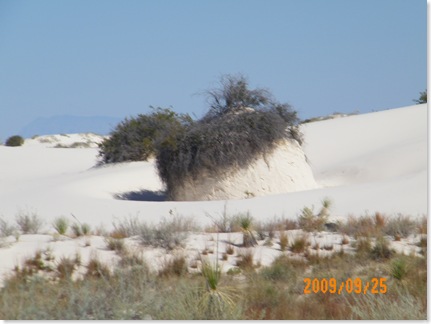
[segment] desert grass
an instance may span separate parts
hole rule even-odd
[[[287,249],[289,241],[288,238],[287,234],[284,230],[283,232],[280,232],[279,237],[280,250],[283,251],[285,251]]]
[[[69,222],[67,218],[63,217],[57,217],[53,222],[53,224],[52,224],[57,233],[61,235],[65,235],[67,231],[69,226]]]
[[[18,227],[23,234],[38,234],[40,231],[44,223],[42,219],[40,218],[36,212],[32,211],[30,211],[20,210],[17,214],[15,218]]]
[[[351,229],[351,236],[344,232],[342,237],[348,238],[349,242],[335,244],[323,254],[309,249],[307,234],[296,236],[286,251],[280,254],[270,265],[257,268],[253,259],[254,248],[238,249],[237,266],[224,273],[218,262],[211,264],[203,258],[187,261],[184,255],[168,252],[171,256],[157,272],[152,271],[138,251],[133,252],[126,248],[117,253],[120,261],[110,267],[94,257],[84,264],[78,256],[56,260],[49,251],[37,251],[34,256],[24,261],[4,282],[0,292],[0,318],[10,320],[51,320],[55,319],[82,320],[244,320],[286,320],[413,319],[427,319],[427,257],[418,253],[402,255],[392,251],[389,244],[392,238],[384,233],[391,221],[390,217],[381,217],[374,214],[360,220],[351,218],[348,222],[361,225],[358,229]],[[344,291],[340,294],[322,293],[304,294],[304,278],[333,278],[339,283],[344,282],[349,278],[359,278],[363,283],[382,278],[386,279],[387,292],[375,294],[357,294]],[[426,220],[419,219],[409,234],[417,234],[414,243],[426,252]],[[365,235],[359,235],[368,226],[379,229]],[[148,230],[155,231],[163,227],[158,225]],[[344,247],[341,251],[334,248],[337,244]],[[235,250],[229,243],[225,248]],[[339,230],[347,230],[342,223]],[[83,276],[73,276],[79,272]]]
[[[203,265],[200,275],[184,272],[165,275],[150,272],[142,260],[133,264],[126,262],[110,270],[95,258],[85,265],[85,279],[70,280],[71,275],[77,268],[81,261],[72,259],[60,259],[54,272],[57,278],[54,282],[47,276],[41,276],[40,272],[48,272],[46,254],[38,252],[21,270],[6,280],[0,291],[0,317],[9,320],[17,319],[24,320],[79,319],[84,320],[171,319],[182,320],[205,319],[294,320],[381,319],[427,319],[427,270],[425,258],[414,256],[398,256],[391,259],[373,259],[371,254],[366,254],[363,259],[354,254],[337,254],[312,260],[296,259],[283,255],[275,259],[271,266],[263,267],[260,271],[245,272],[241,281],[223,273],[214,265]],[[349,278],[361,278],[364,282],[376,277],[387,279],[387,294],[336,294],[322,293],[304,294],[304,280],[306,278],[335,278],[339,283]]]

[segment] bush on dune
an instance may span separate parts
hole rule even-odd
[[[246,79],[242,76],[225,76],[221,81],[221,88],[208,91],[210,110],[202,119],[190,124],[185,132],[178,133],[174,141],[176,145],[167,145],[161,146],[157,153],[157,165],[160,176],[167,187],[168,196],[173,197],[177,188],[188,179],[196,179],[203,176],[219,177],[223,172],[233,169],[246,167],[258,157],[271,152],[279,142],[288,138],[292,138],[302,143],[301,134],[296,127],[298,120],[296,113],[288,104],[282,104],[275,101],[267,90],[261,89],[250,90]]]
[[[24,138],[18,135],[15,135],[10,137],[6,140],[5,145],[11,147],[15,147],[22,146],[24,143]]]
[[[140,114],[136,117],[131,118],[127,118],[119,124],[116,127],[111,133],[109,138],[105,139],[99,146],[99,155],[102,163],[114,163],[128,161],[144,161],[155,154],[159,146],[170,144],[177,134],[183,131],[186,124],[192,121],[188,115],[180,115],[167,108],[155,108],[151,114],[147,115]]]

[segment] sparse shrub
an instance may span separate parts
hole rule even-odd
[[[53,225],[54,229],[61,235],[65,235],[69,225],[67,218],[63,217],[59,217],[54,220]]]
[[[83,235],[89,235],[91,233],[91,229],[90,225],[86,224],[88,223],[83,223],[81,226],[81,230]]]
[[[71,278],[73,273],[81,264],[81,260],[79,256],[77,254],[74,259],[66,257],[62,257],[57,265],[56,269],[57,271],[57,276],[62,280]]]
[[[374,246],[371,250],[370,253],[371,258],[375,260],[382,260],[391,258],[391,257],[394,253],[394,251],[390,249],[389,245],[387,241],[387,240],[382,237],[379,237],[376,241]]]
[[[159,276],[164,277],[173,276],[171,275],[178,276],[178,277],[184,275],[187,271],[187,263],[185,257],[181,255],[181,256],[177,255],[165,262],[164,266],[163,267],[159,272]]]
[[[295,138],[300,144],[302,140],[299,130],[295,129],[298,121],[296,114],[289,105],[276,102],[266,90],[259,89],[253,90],[248,89],[248,83],[244,77],[225,76],[221,82],[221,89],[212,90],[208,91],[210,110],[201,120],[189,124],[183,132],[177,132],[176,136],[171,143],[161,146],[157,153],[157,167],[161,178],[166,186],[168,195],[172,200],[177,196],[177,192],[187,180],[196,179],[203,176],[220,177],[225,171],[246,167],[260,155],[271,152],[280,141],[289,138]]]
[[[356,217],[349,215],[346,222],[341,222],[339,225],[339,230],[340,232],[349,236],[353,236],[356,240],[360,237],[370,237],[379,235],[380,229],[376,227],[375,220],[375,216],[374,218],[368,215]]]
[[[85,223],[81,224],[77,223],[73,223],[71,226],[71,228],[75,236],[78,237],[85,235],[89,235],[91,232],[91,226]]]
[[[240,269],[247,270],[252,270],[254,267],[254,263],[253,259],[254,259],[253,255],[253,251],[249,249],[245,249],[247,250],[243,250],[238,253],[238,259],[236,263],[236,264]]]
[[[107,245],[108,249],[114,251],[118,253],[122,253],[124,252],[126,248],[124,240],[125,239],[119,238],[108,237],[104,239]]]
[[[375,215],[375,224],[377,228],[382,229],[385,225],[386,221],[386,217],[382,214],[380,212],[376,212]]]
[[[423,215],[419,221],[418,224],[418,232],[423,235],[427,234],[427,216],[425,215]]]
[[[126,249],[120,254],[121,258],[119,262],[119,266],[126,267],[136,267],[134,266],[144,267],[145,270],[148,270],[146,266],[145,260],[141,254],[136,252],[132,252]]]
[[[146,224],[142,224],[140,227],[140,233],[139,237],[142,244],[145,245],[149,245],[155,247],[161,247],[167,249],[173,249],[176,247],[181,245],[183,240],[186,239],[188,231],[193,228],[193,224],[191,220],[186,218],[179,217],[175,217],[170,220],[163,219],[160,223],[154,226],[150,226]]]
[[[12,225],[9,224],[8,221],[4,220],[5,219],[0,218],[0,237],[7,237],[12,235],[16,232],[16,228]]]
[[[37,234],[41,228],[43,224],[43,222],[35,212],[21,211],[16,215],[16,222],[20,230],[25,234]]]
[[[226,254],[231,255],[235,254],[234,253],[234,249],[232,245],[231,244],[227,244],[229,245],[226,245]]]
[[[268,280],[288,282],[287,281],[295,282],[298,274],[295,268],[299,266],[302,271],[305,267],[304,264],[300,265],[297,261],[290,259],[288,256],[282,255],[277,257],[270,266],[264,268],[259,272],[264,278]]]
[[[388,320],[392,321],[399,320],[426,320],[427,316],[426,309],[422,305],[420,300],[407,291],[399,291],[399,288],[395,288],[395,296],[389,299],[387,295],[376,295],[370,294],[360,295],[356,295],[354,301],[350,301],[349,309],[351,310],[351,318],[357,320]]]
[[[387,235],[393,236],[395,237],[397,235],[402,237],[406,237],[415,232],[415,231],[417,227],[416,223],[408,216],[400,214],[399,214],[395,217],[389,218],[386,224],[383,228],[383,232]]]
[[[314,210],[308,207],[304,207],[301,212],[301,213],[298,218],[298,224],[300,228],[308,232],[318,231],[322,231],[324,230],[324,226],[327,221],[327,217],[326,212],[320,213],[318,215],[314,215],[313,211]]]
[[[131,118],[127,118],[119,124],[116,127],[111,133],[99,146],[99,154],[102,163],[112,163],[128,161],[144,161],[156,154],[158,149],[162,146],[166,146],[175,145],[175,139],[178,134],[184,131],[185,125],[192,121],[188,115],[180,115],[174,112],[171,109],[155,108],[151,114],[145,115],[140,114],[136,117]]]
[[[343,236],[343,237],[341,241],[341,244],[344,245],[348,244],[350,241],[348,237],[344,235]]]
[[[325,244],[323,248],[324,248],[324,250],[328,251],[332,251],[334,248],[335,247],[331,244]]]
[[[71,226],[71,228],[73,232],[76,237],[79,237],[83,235],[83,233],[81,225],[77,223],[73,223]]]
[[[24,138],[18,135],[15,135],[10,137],[6,140],[5,145],[11,147],[15,147],[22,146],[24,143]]]
[[[405,259],[403,258],[398,258],[394,260],[391,262],[390,273],[392,277],[398,280],[402,280],[407,274],[407,264]]]
[[[418,99],[412,100],[417,103],[415,104],[420,104],[427,103],[427,88],[425,91],[421,92],[420,93],[419,99]]]
[[[281,251],[285,251],[288,245],[288,237],[286,232],[284,230],[282,233],[281,231],[279,236],[280,244],[280,249]]]
[[[308,244],[307,239],[305,235],[301,235],[303,236],[297,236],[292,243],[290,247],[290,251],[291,251],[294,253],[301,253],[305,251]]]
[[[417,245],[417,246],[421,248],[421,249],[420,253],[425,256],[427,255],[427,237],[421,237]]]
[[[111,275],[111,272],[107,265],[103,264],[99,259],[92,257],[94,258],[91,258],[86,267],[87,269],[85,275],[86,278],[102,278],[109,279]]]
[[[354,242],[353,246],[356,250],[357,255],[362,256],[370,255],[368,254],[371,253],[372,247],[371,242],[369,237],[361,237],[363,238],[359,238],[356,242]]]

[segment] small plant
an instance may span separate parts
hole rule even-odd
[[[402,280],[407,274],[407,266],[406,262],[404,258],[396,258],[398,259],[393,260],[390,267],[390,273],[392,277],[398,280]]]
[[[143,224],[140,227],[140,233],[139,237],[142,244],[151,246],[164,248],[170,250],[182,245],[183,240],[185,240],[187,236],[187,232],[191,230],[193,225],[193,220],[182,217],[175,217],[169,220],[164,219],[158,224],[154,226]]]
[[[318,214],[318,216],[326,220],[329,217],[330,213],[330,209],[332,205],[332,201],[328,198],[324,198],[326,199],[322,200],[322,206],[320,211]]]
[[[71,228],[73,232],[76,237],[79,237],[83,235],[83,233],[81,225],[77,223],[73,223],[71,226]]]
[[[318,215],[314,215],[313,211],[314,210],[308,207],[304,207],[301,212],[301,214],[298,218],[298,224],[300,228],[308,232],[324,231],[324,226],[327,221],[328,213],[327,209],[323,206],[321,211]],[[329,201],[324,200],[323,204],[329,206]]]
[[[109,279],[111,276],[111,272],[108,267],[104,264],[100,262],[100,260],[94,257],[92,257],[86,266],[87,270],[85,274],[86,279],[87,278],[102,278]]]
[[[280,243],[279,241],[281,251],[285,251],[288,245],[288,237],[286,232],[284,230],[282,233],[281,231],[279,237]]]
[[[10,137],[6,140],[5,145],[11,147],[15,147],[22,146],[24,143],[24,138],[18,135],[15,135]]]
[[[205,288],[203,293],[199,302],[199,309],[201,309],[205,315],[205,319],[221,319],[225,317],[227,313],[231,312],[235,306],[235,304],[232,298],[234,294],[233,290],[228,287],[220,287],[221,275],[221,269],[216,262],[215,266],[210,265],[207,261],[202,263],[201,273],[205,280]]]
[[[363,256],[367,255],[371,252],[372,248],[371,242],[370,238],[366,237],[362,237],[364,238],[359,238],[357,241],[352,243],[352,247],[354,247],[356,251],[356,252],[359,256]]]
[[[164,277],[168,277],[173,275],[179,277],[183,275],[187,272],[187,264],[186,260],[184,256],[174,256],[174,257],[167,261],[165,263],[163,267],[159,272],[159,276]]]
[[[408,237],[408,236],[416,231],[417,225],[410,217],[399,213],[396,217],[390,217],[383,228],[384,234],[392,236]]]
[[[239,259],[237,261],[236,265],[241,269],[246,270],[250,270],[254,268],[253,253],[253,251],[249,249],[244,250],[239,253],[238,255]]]
[[[227,253],[223,253],[222,256],[222,260],[224,261],[228,260],[228,254]]]
[[[301,253],[305,251],[308,244],[307,242],[307,238],[303,235],[303,236],[296,237],[294,241],[292,243],[290,247],[290,251],[291,251],[294,253]]]
[[[16,228],[12,225],[11,225],[5,220],[1,218],[0,219],[0,237],[7,237],[12,235],[16,232]]]
[[[385,225],[386,221],[386,217],[380,213],[378,212],[376,212],[375,215],[375,226],[380,229],[382,229]]]
[[[245,215],[240,215],[238,219],[239,225],[241,228],[243,235],[243,246],[246,247],[250,247],[256,245],[257,245],[257,241],[254,236],[252,232],[252,223],[253,219],[251,215],[247,212],[247,214]]]
[[[324,250],[328,251],[332,251],[334,248],[335,247],[331,244],[325,244],[323,248],[324,248]]]
[[[105,238],[105,239],[108,249],[114,251],[118,253],[123,253],[125,250],[126,249],[124,239],[119,239],[111,237]]]
[[[81,226],[81,228],[82,234],[86,236],[90,234],[91,233],[91,229],[90,225],[86,224],[88,223],[83,223]]]
[[[54,229],[61,235],[65,235],[66,232],[68,228],[69,224],[68,220],[64,217],[59,217],[54,220],[53,225]]]
[[[235,254],[234,253],[234,249],[232,245],[230,244],[229,243],[226,247],[226,254],[231,255]]]
[[[77,254],[76,257],[73,259],[66,257],[61,258],[56,268],[58,278],[61,280],[67,279],[71,279],[73,273],[81,264],[81,260],[80,258]]]
[[[391,258],[391,256],[395,253],[389,247],[387,240],[382,237],[379,237],[376,241],[374,247],[371,249],[370,254],[371,258],[375,260],[383,260]]]
[[[43,222],[35,212],[29,212],[21,211],[17,214],[16,218],[16,222],[20,230],[25,234],[37,234],[42,226]]]
[[[346,235],[343,235],[341,242],[342,246],[343,245],[349,244],[350,240],[349,239]]]

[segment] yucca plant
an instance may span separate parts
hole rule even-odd
[[[58,217],[54,220],[53,225],[54,229],[61,235],[65,235],[66,232],[68,228],[69,224],[68,220],[64,217]]]
[[[257,241],[252,232],[252,223],[253,219],[249,212],[248,211],[246,215],[240,215],[238,219],[240,228],[241,228],[243,235],[243,246],[246,247],[251,247],[255,245],[257,245]]]
[[[227,314],[233,310],[235,304],[232,298],[234,293],[233,287],[220,287],[221,273],[221,269],[217,262],[214,266],[204,261],[202,263],[201,272],[205,280],[205,288],[199,303],[199,307],[205,315],[206,319],[223,319]]]

